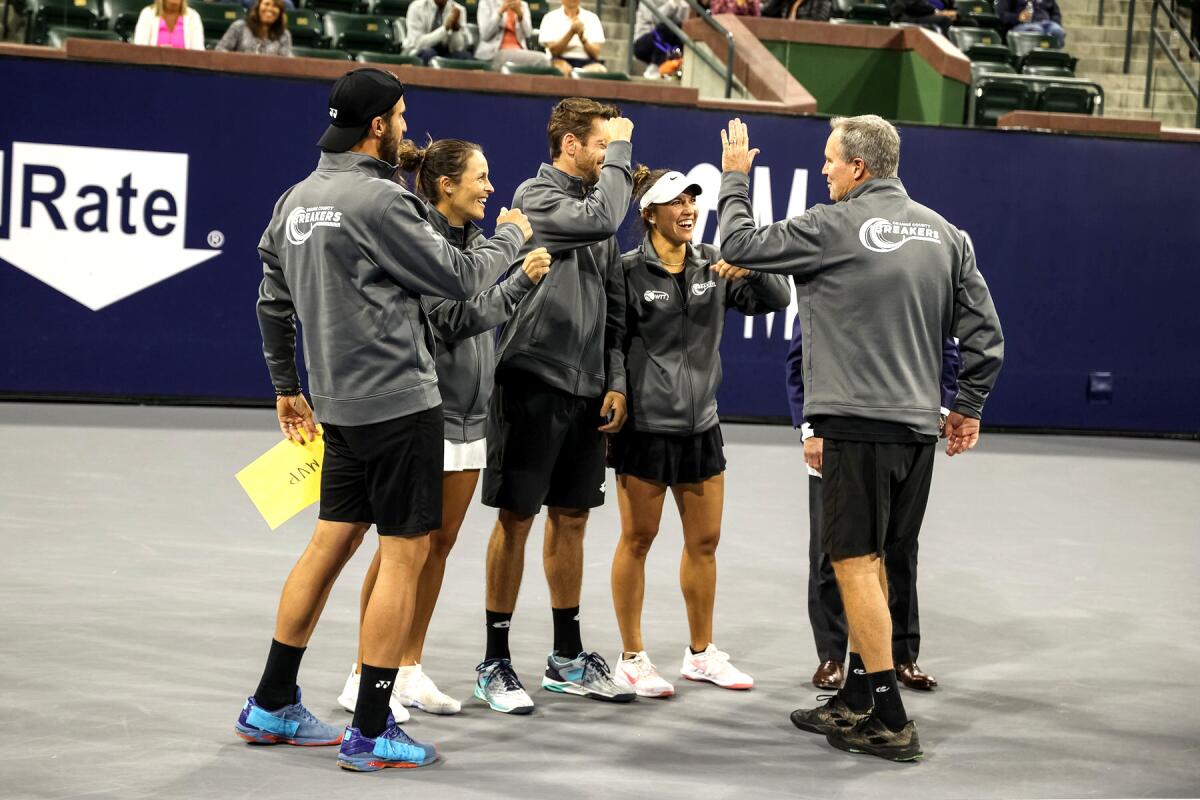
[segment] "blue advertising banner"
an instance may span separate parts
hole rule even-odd
[[[226,400],[271,399],[254,311],[260,268],[254,249],[279,194],[315,167],[316,141],[325,125],[328,84],[313,81],[0,57],[7,112],[0,126],[0,395]],[[902,126],[901,177],[912,196],[970,233],[1005,327],[1008,359],[984,419],[992,426],[1200,433],[1200,318],[1193,309],[1200,292],[1200,227],[1192,225],[1200,176],[1200,147],[1192,144],[1100,139],[982,130]],[[407,93],[410,138],[457,136],[483,145],[497,190],[490,217],[547,156],[545,125],[553,99],[413,88]],[[821,171],[826,121],[746,114],[754,146],[763,149],[753,174],[752,195],[760,221],[778,220],[828,199]],[[729,113],[631,103],[623,111],[635,121],[634,160],[687,172],[703,186],[701,238],[714,241],[721,130]],[[731,314],[722,346],[725,374],[719,405],[725,417],[786,418],[782,363],[795,318],[791,311],[751,320]]]

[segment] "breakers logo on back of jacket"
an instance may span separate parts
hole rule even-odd
[[[859,240],[866,249],[879,253],[887,253],[897,250],[909,242],[916,241],[937,244],[941,243],[940,233],[927,224],[923,223],[890,221],[886,219],[875,217],[864,222],[859,231]]]
[[[301,245],[310,238],[315,228],[320,227],[328,227],[341,228],[342,212],[336,211],[333,206],[301,207],[294,208],[289,214],[286,221],[286,235],[289,242],[294,245]]]

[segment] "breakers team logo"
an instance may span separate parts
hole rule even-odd
[[[695,297],[703,296],[708,290],[716,287],[716,281],[708,281],[710,282],[693,284],[691,288],[691,292]]]
[[[331,206],[319,206],[317,207],[298,207],[289,213],[286,224],[286,234],[288,241],[294,245],[301,245],[310,238],[315,228],[320,227],[327,227],[340,228],[341,224],[342,212],[338,212]]]
[[[188,154],[14,142],[7,154],[0,149],[0,258],[92,310],[98,310],[222,254],[223,234],[215,229],[208,234],[209,249],[188,249],[185,245]]]
[[[940,234],[927,224],[921,223],[891,221],[881,218],[872,218],[863,223],[859,232],[859,238],[862,245],[873,252],[886,253],[897,250],[907,243],[913,241],[918,241],[936,244],[940,243]]]
[[[647,290],[644,294],[644,300],[647,302],[652,302],[658,300],[665,300],[669,299],[669,295],[667,292],[658,290]]]

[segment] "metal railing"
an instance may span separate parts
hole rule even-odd
[[[633,50],[636,15],[639,4],[645,5],[657,21],[673,33],[679,40],[716,73],[724,75],[724,98],[732,98],[736,49],[732,33],[726,29],[712,18],[711,14],[695,0],[686,0],[693,12],[724,38],[727,44],[727,59],[724,65],[708,51],[700,48],[695,41],[683,31],[681,27],[663,13],[659,8],[656,0],[626,0],[627,4],[630,35],[627,62],[627,71],[633,73],[634,54]]]
[[[1175,33],[1186,45],[1191,57],[1200,59],[1200,46],[1190,38],[1190,34],[1168,3],[1163,0],[1151,0],[1150,23],[1147,40],[1146,77],[1143,103],[1146,109],[1152,108],[1153,83],[1155,63],[1155,44],[1161,47],[1169,62],[1197,103],[1195,126],[1200,128],[1200,84],[1190,76],[1188,69],[1175,54],[1168,40],[1158,26],[1158,15],[1160,11],[1166,16],[1168,23],[1168,33]],[[1132,58],[1134,17],[1136,0],[1130,0],[1129,7],[1123,70],[1127,75],[1130,71]],[[1200,13],[1200,4],[1193,3],[1193,14]]]
[[[978,94],[977,90],[995,82],[1017,82],[1041,84],[1054,84],[1078,86],[1094,89],[1096,94],[1095,107],[1100,117],[1104,115],[1105,95],[1103,86],[1096,82],[1084,79],[1052,76],[1043,76],[1007,73],[983,73],[972,78],[967,111],[967,126],[975,126],[976,107]]]

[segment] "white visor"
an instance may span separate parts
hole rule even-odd
[[[678,171],[671,171],[662,176],[654,184],[641,198],[639,204],[640,210],[644,210],[650,205],[670,202],[683,193],[688,193],[694,197],[701,194],[701,188],[697,183],[687,184],[687,177]]]

